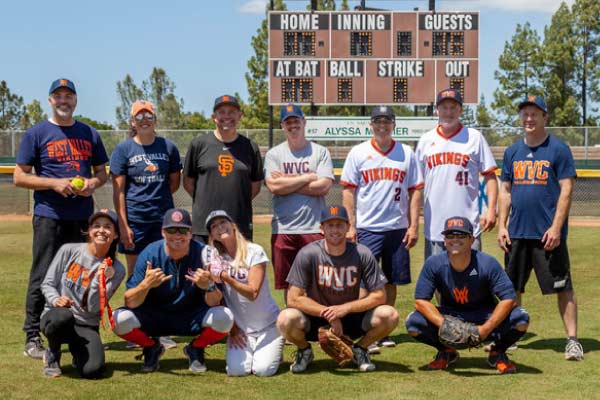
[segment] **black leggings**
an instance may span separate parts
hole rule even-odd
[[[59,351],[63,343],[67,343],[71,352],[75,366],[81,376],[89,379],[100,378],[105,369],[105,361],[104,348],[102,344],[97,326],[88,326],[79,324],[75,319],[70,309],[61,307],[57,307],[51,309],[42,316],[41,323],[41,329],[48,340],[48,347],[53,351]]]

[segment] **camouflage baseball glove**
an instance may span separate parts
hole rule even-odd
[[[472,323],[463,321],[456,317],[449,315],[444,315],[444,320],[439,329],[438,335],[441,343],[446,346],[455,349],[463,349],[481,346],[481,339],[477,325]]]
[[[344,335],[340,337],[333,333],[330,327],[320,327],[318,331],[318,342],[321,349],[337,362],[339,366],[343,366],[353,359],[352,345],[353,343],[351,339]]]

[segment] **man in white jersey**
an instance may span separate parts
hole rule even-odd
[[[395,128],[395,115],[393,109],[387,106],[377,106],[372,110],[370,127],[373,132],[373,138],[352,148],[345,161],[340,182],[343,186],[343,203],[349,214],[350,226],[347,238],[367,246],[381,265],[388,282],[385,286],[386,304],[394,307],[396,298],[396,285],[404,285],[410,283],[410,259],[408,250],[416,244],[418,237],[418,217],[423,183],[414,153],[410,147],[394,140],[392,134]],[[378,344],[391,348],[396,344],[386,336]]]
[[[481,250],[481,232],[493,229],[496,222],[496,205],[498,193],[497,179],[495,173],[497,166],[488,144],[480,132],[462,125],[460,119],[462,112],[462,97],[457,90],[450,88],[441,91],[437,96],[436,107],[439,119],[439,125],[422,136],[417,145],[416,154],[425,183],[424,196],[424,211],[425,259],[434,254],[444,251],[444,239],[441,233],[444,229],[444,221],[455,215],[463,215],[473,224],[475,240],[472,247],[477,250]],[[488,199],[488,212],[480,218],[479,205],[479,177],[480,173],[484,178]]]

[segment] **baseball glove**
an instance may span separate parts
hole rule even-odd
[[[321,349],[337,362],[339,366],[343,366],[353,359],[352,345],[353,343],[351,339],[344,335],[340,337],[333,333],[330,327],[320,327],[318,331],[318,342]]]
[[[439,329],[438,335],[441,343],[446,346],[455,349],[463,349],[481,346],[481,341],[477,325],[472,323],[463,321],[456,317],[449,315],[444,315],[444,320]]]

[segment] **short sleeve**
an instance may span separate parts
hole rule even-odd
[[[175,144],[171,140],[166,140],[167,145],[167,149],[169,156],[169,173],[179,172],[182,168],[181,160],[179,151]]]
[[[120,142],[115,148],[111,156],[110,165],[110,173],[116,176],[125,175],[127,174],[127,158],[124,152],[124,148],[127,142]]]
[[[355,188],[359,186],[360,180],[360,172],[357,164],[356,155],[357,151],[357,147],[353,147],[349,153],[344,163],[340,182],[343,186]]]
[[[325,147],[321,147],[321,152],[320,154],[316,173],[319,178],[327,178],[334,179],[333,165],[329,150]]]

